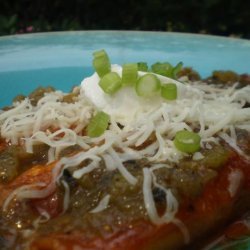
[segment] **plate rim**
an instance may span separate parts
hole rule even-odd
[[[5,40],[16,38],[30,38],[42,36],[53,36],[71,35],[75,34],[80,35],[86,34],[86,35],[95,33],[99,34],[103,33],[113,35],[111,34],[117,33],[121,33],[129,35],[130,34],[143,34],[151,36],[152,35],[169,36],[174,35],[172,36],[189,37],[193,37],[209,39],[215,39],[227,41],[238,42],[250,43],[250,39],[235,37],[231,37],[209,34],[196,33],[182,32],[157,31],[149,31],[141,30],[143,31],[133,30],[78,30],[74,31],[62,31],[40,32],[28,33],[18,34],[14,34],[10,35],[0,36],[0,41]]]

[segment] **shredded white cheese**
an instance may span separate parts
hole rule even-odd
[[[161,188],[165,191],[166,195],[166,206],[165,213],[160,217],[158,214],[155,204],[152,191],[153,180],[152,173],[149,168],[143,168],[143,195],[144,199],[145,207],[147,211],[148,215],[153,223],[159,225],[159,224],[168,223],[172,221],[176,212],[178,211],[178,203],[171,191],[171,190],[160,187]]]
[[[7,198],[4,203],[2,209],[4,210],[2,211],[7,211],[9,205],[12,200],[15,199],[19,200],[27,198],[40,198],[45,196],[43,196],[44,194],[46,195],[49,190],[41,189],[37,189],[43,187],[47,186],[44,184],[46,183],[35,183],[37,184],[33,184],[25,185],[21,186],[13,191]]]
[[[63,146],[63,144],[70,145],[77,144],[77,135],[81,135],[82,131],[88,122],[93,111],[93,106],[87,102],[86,98],[80,98],[74,103],[68,103],[60,102],[65,94],[61,92],[52,92],[47,94],[38,102],[37,106],[32,106],[29,99],[27,98],[23,101],[14,104],[14,108],[0,114],[1,136],[12,142],[13,144],[17,144],[22,139],[24,139],[32,151],[32,144],[36,143],[37,141],[45,143],[52,147]],[[60,140],[57,136],[64,134]],[[53,130],[57,130],[54,133]]]
[[[91,213],[97,213],[102,211],[106,209],[108,206],[110,198],[110,195],[108,194],[106,195],[102,198],[97,206],[98,207],[96,207],[89,212]]]
[[[204,154],[203,156],[200,152],[195,152],[193,155],[192,159],[197,161],[200,160],[204,158]]]
[[[228,191],[231,197],[234,197],[236,194],[240,186],[241,182],[243,178],[243,172],[238,169],[232,171],[231,172],[228,177],[229,182]]]
[[[242,149],[237,145],[237,142],[235,136],[237,135],[233,135],[231,138],[228,134],[222,132],[218,135],[227,143],[237,152],[238,152],[239,155],[243,156],[246,160],[250,161],[250,156],[246,155]]]
[[[115,162],[116,167],[122,175],[131,185],[135,185],[137,183],[137,179],[125,168],[121,159],[118,154],[119,153],[116,153],[111,147],[108,151]]]
[[[95,160],[91,162],[91,163],[84,167],[78,170],[74,171],[73,176],[74,178],[78,179],[82,177],[83,175],[88,173],[92,171],[96,168],[98,168],[98,164],[100,160],[100,159],[96,160]]]
[[[62,180],[61,182],[63,185],[65,190],[64,194],[63,207],[63,213],[68,209],[70,201],[70,191],[69,186],[66,181]]]

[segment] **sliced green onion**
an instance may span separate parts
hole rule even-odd
[[[145,74],[137,80],[136,85],[136,91],[138,96],[148,97],[153,95],[159,91],[161,86],[160,81],[155,75],[151,74]]]
[[[180,62],[173,68],[172,74],[174,79],[177,79],[177,76],[178,74],[181,70],[183,66],[183,64],[184,63]]]
[[[177,88],[176,84],[172,83],[167,83],[169,84],[163,84],[161,87],[161,95],[164,99],[169,100],[175,100],[177,97]]]
[[[138,67],[136,63],[132,63],[130,64],[124,64],[122,68],[122,84],[126,86],[127,85],[134,85],[136,82],[138,75]]]
[[[104,77],[103,76],[99,82],[99,86],[102,88],[105,93],[109,94],[113,94],[121,88],[122,84],[120,76],[115,72],[109,72],[111,73],[107,73]]]
[[[139,62],[137,63],[138,67],[138,71],[140,71],[147,72],[148,70],[148,66],[146,62]]]
[[[91,137],[97,137],[103,134],[107,128],[109,123],[110,119],[109,115],[104,112],[100,111],[99,111],[90,121],[87,127],[87,135]]]
[[[185,130],[183,130],[177,132],[174,139],[174,144],[177,149],[182,152],[189,153],[194,153],[200,150],[200,143],[201,137],[197,134],[196,133]]]
[[[168,77],[169,77],[173,78],[172,77],[173,66],[169,63],[166,62],[162,63],[158,62],[156,63],[151,66],[152,72]]]
[[[93,53],[94,58],[93,59],[93,66],[95,70],[99,76],[100,78],[111,71],[111,66],[109,58],[105,50],[101,50]]]
[[[94,51],[93,54],[94,58],[103,57],[103,56],[107,56],[107,54],[105,50],[103,48],[102,50]]]

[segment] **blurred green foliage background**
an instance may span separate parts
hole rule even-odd
[[[215,34],[215,35],[234,36],[246,38],[250,38],[250,0],[244,0],[164,0],[122,0],[112,1],[106,0],[101,1],[97,0],[72,0],[68,1],[54,0],[0,0],[0,35],[6,35],[20,33],[73,30],[98,30],[102,29],[117,30],[140,30],[163,31],[168,31]]]

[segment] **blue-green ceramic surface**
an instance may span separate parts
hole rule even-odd
[[[47,33],[9,36],[0,38],[0,88],[1,94],[0,103],[0,107],[10,104],[13,97],[20,93],[27,94],[38,86],[44,86],[51,85],[64,91],[70,90],[73,85],[79,84],[82,78],[91,74],[92,70],[91,64],[93,51],[102,48],[106,49],[111,59],[112,63],[117,63],[145,61],[150,64],[159,61],[168,61],[174,64],[181,61],[186,65],[191,66],[200,72],[203,77],[207,76],[215,69],[232,69],[239,73],[250,72],[250,41],[246,40],[200,35],[162,32],[144,32],[122,31],[82,31],[80,32],[69,32]]]

